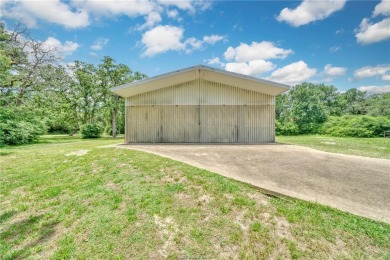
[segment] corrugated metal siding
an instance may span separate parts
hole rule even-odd
[[[126,99],[126,142],[144,142],[148,143],[161,142],[198,142],[207,143],[211,142],[220,143],[257,143],[274,141],[275,121],[275,97],[226,85],[200,79],[131,97]]]

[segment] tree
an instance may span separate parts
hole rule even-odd
[[[56,50],[47,45],[43,42],[34,40],[29,34],[26,28],[19,23],[17,23],[12,31],[7,31],[3,23],[0,23],[0,36],[1,44],[0,62],[1,84],[0,88],[2,95],[2,103],[6,104],[13,103],[17,106],[22,106],[26,101],[27,97],[36,91],[41,91],[40,87],[42,76],[46,66],[57,62],[61,59],[57,54]]]
[[[124,100],[117,95],[114,94],[109,90],[113,87],[133,81],[142,79],[147,76],[138,72],[133,73],[129,67],[123,64],[116,64],[116,61],[112,58],[107,56],[103,58],[102,63],[98,65],[98,75],[100,84],[100,88],[103,94],[105,102],[105,108],[108,109],[111,120],[111,127],[112,137],[116,139],[117,132],[118,112],[120,107],[124,107]]]
[[[360,115],[366,114],[366,110],[365,105],[364,103],[367,97],[366,91],[365,93],[354,88],[348,90],[339,96],[338,102],[339,104],[339,108],[341,112],[341,114],[345,114]]]
[[[276,111],[279,127],[288,126],[286,131],[302,134],[315,133],[326,120],[327,116],[333,112],[333,108],[335,104],[336,89],[332,86],[316,85],[312,83],[302,83],[292,88],[288,93],[277,98],[277,109]]]
[[[365,100],[365,106],[367,113],[367,115],[376,116],[390,116],[390,93],[381,93],[383,94],[378,94],[370,96]]]

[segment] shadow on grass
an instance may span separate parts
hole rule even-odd
[[[31,216],[27,218],[8,225],[3,225],[3,224],[17,213],[14,211],[10,211],[0,215],[1,224],[4,226],[2,231],[0,234],[0,240],[3,245],[0,249],[0,253],[3,255],[1,259],[16,259],[28,257],[32,249],[46,241],[55,234],[55,227],[58,223],[49,222],[45,223],[39,223],[46,220],[46,217],[43,215]],[[5,250],[5,252],[1,252],[1,251]]]
[[[2,224],[12,217],[18,212],[14,210],[10,210],[12,211],[8,211],[0,215],[0,224]]]
[[[14,152],[10,152],[0,151],[0,156],[7,156],[13,153]]]

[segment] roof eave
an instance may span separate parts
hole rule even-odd
[[[160,89],[169,86],[186,82],[200,78],[237,87],[275,96],[289,90],[290,87],[287,85],[262,79],[252,77],[232,72],[220,70],[205,66],[200,65],[168,73],[142,80],[121,85],[116,87],[111,88],[111,91],[118,95],[126,98],[132,96]],[[225,77],[220,77],[222,73]]]

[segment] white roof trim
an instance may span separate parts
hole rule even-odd
[[[126,98],[132,96],[152,91],[201,78],[206,80],[220,83],[236,87],[270,95],[275,96],[289,90],[290,87],[287,85],[262,79],[257,78],[213,68],[207,66],[199,65],[164,74],[138,81],[136,81],[111,88],[111,91],[118,95]]]

